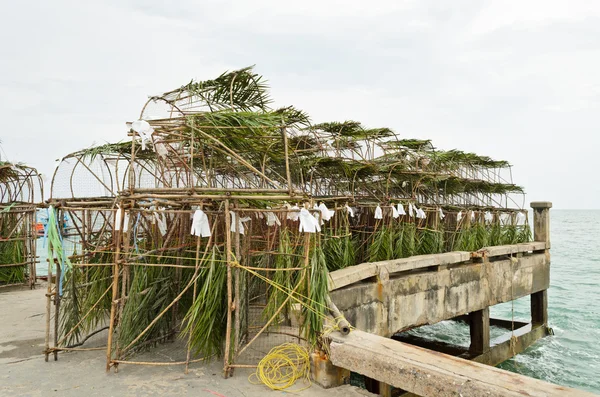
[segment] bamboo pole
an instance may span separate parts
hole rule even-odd
[[[235,297],[234,296],[235,316],[235,323],[234,348],[233,346],[234,354],[238,350],[241,338],[241,318],[240,295],[240,269],[236,266],[234,273]],[[242,223],[238,214],[236,217],[237,226],[236,224],[235,243],[235,254],[237,262],[241,264],[242,258],[241,259],[240,234],[241,236],[240,230],[242,226]],[[236,210],[238,205],[236,204]]]
[[[135,200],[143,200],[151,198],[181,199],[196,200],[205,200],[209,199],[214,200],[227,200],[233,198],[243,200],[271,200],[275,201],[288,200],[298,200],[298,196],[282,195],[241,195],[219,194],[205,194],[201,195],[197,194],[131,194],[128,198]]]
[[[55,308],[54,325],[54,347],[58,346],[59,323],[60,311],[60,300],[61,302],[60,289],[61,281],[60,281],[62,270],[60,264],[56,260],[56,283],[54,299]],[[58,353],[54,351],[54,361],[58,361]]]
[[[288,189],[290,196],[292,196],[294,192],[292,182],[290,169],[289,160],[287,132],[285,127],[281,128],[282,139],[283,137],[284,152],[286,172],[286,176],[288,185]]]
[[[121,360],[113,360],[114,363],[118,364],[123,363],[121,364],[135,365],[158,366],[165,366],[182,365],[186,365],[190,363],[194,363],[203,361],[206,359],[204,358],[199,358],[201,359],[196,359],[188,361],[170,362],[141,362]]]
[[[46,295],[47,299],[46,304],[46,321],[45,344],[45,361],[48,362],[50,350],[50,333],[51,311],[51,301],[53,296],[52,289],[52,278],[53,274],[52,269],[52,263],[48,259],[48,270],[47,291]],[[52,253],[52,243],[48,240],[48,251]]]
[[[177,252],[176,265],[178,266],[175,268],[176,278],[175,289],[179,290],[180,285],[182,276],[181,260],[182,261],[183,248],[182,243],[185,239],[187,225],[183,222],[186,217],[183,213],[178,217],[179,231],[179,245],[182,246]],[[177,324],[177,320],[179,307],[179,303],[176,303],[173,308],[173,324]],[[187,219],[189,220],[189,216]]]
[[[119,222],[121,226],[118,230],[115,231],[115,235],[113,241],[115,242],[116,246],[115,260],[113,268],[113,274],[112,295],[109,328],[106,355],[106,371],[108,372],[111,366],[112,352],[112,341],[115,328],[115,318],[117,306],[119,273],[119,262],[121,242],[121,234],[124,217],[124,211],[121,211],[121,215],[119,220],[115,220],[115,223]]]
[[[242,193],[283,193],[290,193],[289,189],[272,189],[250,188],[230,188],[226,187],[222,188],[204,187],[196,187],[190,188],[186,187],[184,188],[135,188],[132,192],[124,191],[118,193],[123,194],[129,193],[133,194],[160,193],[174,193],[191,194],[195,192],[219,192]],[[301,194],[301,193],[297,191],[293,192]]]
[[[191,355],[191,344],[192,332],[190,332],[188,336],[187,347],[186,361],[185,370],[185,374],[188,374],[189,370],[189,366]],[[199,268],[199,257],[201,238],[197,235],[196,250],[195,266],[196,270],[195,273],[197,273]],[[194,277],[193,293],[192,306],[196,300],[197,294],[197,277]],[[193,324],[191,328],[193,329]]]
[[[230,220],[229,200],[227,198],[224,203],[225,209],[224,213],[225,215],[225,229],[226,249],[227,271],[227,319],[225,343],[224,363],[223,376],[226,379],[229,375],[229,365],[231,361],[230,349],[231,343],[232,313],[233,300],[232,297],[233,293],[231,264],[232,262],[232,252]]]

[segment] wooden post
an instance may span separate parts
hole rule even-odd
[[[471,340],[470,348],[469,349],[471,353],[482,354],[490,349],[490,331],[489,308],[469,313],[470,332]]]
[[[550,216],[549,211],[552,206],[552,202],[532,202],[531,205],[534,211],[534,241],[541,241],[546,243],[546,251],[548,254],[548,250],[550,247]],[[547,290],[542,290],[531,295],[531,315],[533,324],[548,324],[548,311],[547,313],[548,301]]]

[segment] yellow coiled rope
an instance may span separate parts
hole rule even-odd
[[[248,379],[253,384],[263,384],[273,390],[285,390],[289,392],[298,392],[306,389],[311,386],[309,354],[306,348],[294,343],[285,343],[272,349],[259,363],[255,373],[251,374]],[[286,390],[295,384],[298,379],[304,379],[305,386],[301,388],[293,390]]]

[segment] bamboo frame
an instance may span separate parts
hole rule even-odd
[[[209,250],[226,256],[212,261],[226,267],[221,299],[224,304],[223,375],[228,378],[234,368],[252,368],[256,365],[243,362],[242,354],[271,335],[281,318],[289,322],[288,304],[293,301],[310,306],[309,296],[320,287],[312,283],[311,250],[322,249],[328,242],[356,236],[356,257],[367,257],[378,233],[400,227],[414,227],[415,233],[439,232],[454,238],[470,226],[470,221],[457,222],[458,211],[475,211],[481,220],[485,211],[493,211],[499,223],[499,211],[509,213],[507,192],[514,188],[511,175],[504,180],[498,164],[463,154],[470,162],[454,160],[447,154],[436,152],[430,144],[418,146],[393,136],[382,141],[377,132],[354,126],[364,137],[341,131],[350,128],[347,123],[302,127],[283,111],[276,122],[265,116],[274,116],[266,107],[237,108],[234,90],[226,91],[225,104],[215,105],[202,88],[189,86],[150,99],[142,110],[141,120],[148,108],[159,103],[166,106],[168,118],[148,120],[154,131],[144,143],[145,135],[131,130],[130,141],[66,155],[53,176],[50,204],[72,214],[74,225],[69,235],[82,249],[70,257],[73,262],[67,271],[82,278],[78,286],[90,289],[110,277],[111,298],[106,353],[106,371],[121,364],[146,365],[184,365],[186,374],[191,363],[202,361],[192,355],[192,334],[186,335],[185,360],[169,363],[128,360],[137,348],[167,340],[197,319],[186,320],[186,299],[196,302],[204,282],[199,273],[210,268],[206,261]],[[119,337],[132,304],[151,292],[155,285],[166,285],[174,291],[141,321],[141,331],[120,343]],[[334,220],[324,224],[320,237],[298,232],[298,221],[293,219],[301,209],[292,209],[290,204],[300,204],[321,221],[322,212],[314,206],[321,202],[336,210]],[[61,329],[55,321],[55,335],[62,335],[52,348],[46,340],[46,355],[64,348],[60,345],[82,328],[84,321],[105,309],[102,295],[78,315],[71,330]],[[244,110],[252,125],[209,124],[216,109]],[[200,208],[211,222],[211,236],[205,244],[200,236],[190,237],[188,231],[195,208]],[[394,219],[392,208],[399,202],[416,205],[427,213],[427,219],[419,220],[407,215]],[[281,275],[297,281],[282,300],[269,301],[275,294],[271,283]],[[77,181],[84,172],[97,184],[94,194],[82,195]],[[283,229],[292,235],[291,252],[278,252]],[[137,273],[154,279],[154,284],[142,278],[140,290],[132,288]],[[236,147],[231,140],[239,135],[250,144]],[[231,212],[238,214],[236,232],[231,231]],[[279,269],[275,262],[288,258],[293,265]],[[448,216],[446,223],[439,220],[438,209],[443,208]],[[357,211],[352,220],[344,208],[349,204]],[[261,311],[256,323],[250,324],[250,312]],[[289,332],[285,335],[307,341],[308,336]],[[383,211],[382,220],[373,219],[377,206]],[[47,318],[54,291],[49,285]],[[59,319],[60,299],[56,298],[55,319]],[[122,210],[116,223],[112,219],[118,205]],[[245,226],[240,219],[241,214],[251,219]],[[423,165],[423,157],[432,162],[430,169]],[[233,88],[237,74],[226,84]],[[279,224],[267,224],[274,216]],[[249,291],[253,282],[257,291]]]

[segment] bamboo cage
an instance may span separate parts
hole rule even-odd
[[[40,176],[35,169],[21,164],[14,164],[6,162],[0,162],[0,288],[15,285],[27,285],[33,289],[36,282],[36,265],[38,261],[36,250],[37,233],[36,226],[36,207],[43,194],[43,184]]]
[[[249,68],[223,74],[213,80],[197,82],[149,99],[136,122],[128,123],[129,139],[119,143],[102,145],[65,156],[54,174],[49,205],[58,220],[68,213],[73,224],[69,231],[54,230],[52,234],[68,236],[73,244],[67,247],[56,238],[49,257],[56,259],[54,285],[49,282],[46,357],[61,350],[72,350],[103,330],[108,369],[124,364],[183,365],[186,369],[196,361],[222,358],[225,377],[237,367],[253,367],[275,345],[292,340],[320,350],[323,335],[340,324],[330,316],[327,285],[328,272],[366,262],[457,250],[474,251],[484,246],[530,241],[526,211],[522,210],[523,189],[513,183],[509,163],[470,153],[437,150],[428,140],[401,139],[388,128],[367,128],[355,121],[312,124],[306,114],[293,107],[271,109],[267,86],[261,77]],[[168,341],[170,361],[146,357],[153,348],[164,346]]]

